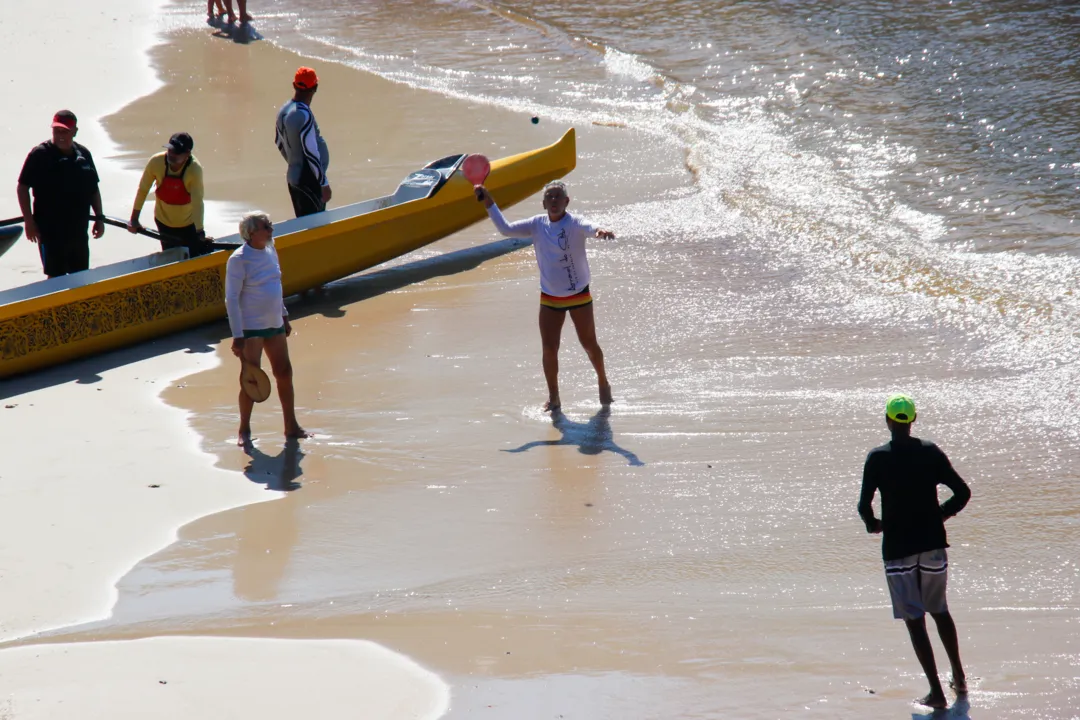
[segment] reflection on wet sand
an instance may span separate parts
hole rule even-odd
[[[533,441],[516,448],[503,450],[503,452],[520,453],[539,446],[555,446],[564,445],[577,446],[580,453],[587,455],[598,455],[606,450],[624,457],[631,466],[645,466],[636,454],[620,446],[614,442],[612,429],[610,423],[610,408],[603,408],[586,423],[572,421],[560,410],[552,411],[552,424],[563,436],[557,440],[549,440]]]
[[[232,575],[234,596],[250,602],[270,601],[276,597],[298,537],[297,502],[293,497],[288,496],[260,506],[248,506],[240,510],[241,520],[237,536],[237,546]],[[245,477],[257,483],[265,483],[268,490],[289,491],[302,487],[296,479],[304,475],[299,462],[304,456],[297,439],[288,439],[276,457],[264,453],[250,441],[245,446],[243,451],[252,458],[244,470]]]

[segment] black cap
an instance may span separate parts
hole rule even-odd
[[[192,137],[186,132],[172,134],[168,144],[164,147],[176,153],[187,153],[192,151],[194,144]]]

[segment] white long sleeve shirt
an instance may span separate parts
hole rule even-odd
[[[567,213],[558,222],[552,223],[546,213],[512,223],[508,223],[497,206],[493,204],[487,211],[497,230],[507,237],[531,238],[540,273],[541,292],[556,297],[567,297],[583,291],[591,279],[585,248],[586,239],[595,235],[596,227]]]
[[[234,338],[242,338],[245,330],[255,330],[277,328],[283,325],[283,318],[288,314],[284,304],[280,265],[273,245],[269,244],[261,251],[246,243],[231,254],[227,262],[226,271],[225,300],[231,332]]]

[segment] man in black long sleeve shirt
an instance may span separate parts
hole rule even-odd
[[[892,434],[891,442],[871,451],[866,460],[858,509],[869,533],[883,533],[882,551],[895,618],[905,621],[918,658],[930,683],[930,693],[918,702],[933,708],[945,708],[947,703],[937,672],[936,665],[925,622],[925,613],[929,612],[934,619],[952,666],[952,687],[959,695],[967,692],[965,676],[960,660],[956,628],[946,604],[947,564],[945,520],[961,511],[970,499],[971,490],[955,471],[944,453],[933,443],[911,437],[910,433],[916,414],[914,402],[905,395],[893,395],[886,403],[886,422]],[[938,505],[937,488],[941,483],[950,488],[954,494],[944,504]],[[879,490],[882,496],[882,519],[875,517],[872,506],[874,496]]]

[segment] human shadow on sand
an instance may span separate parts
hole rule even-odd
[[[530,245],[529,240],[503,239],[481,245],[350,277],[331,283],[318,292],[300,296],[290,296],[288,303],[292,320],[318,314],[334,318],[344,316],[348,305],[436,277],[451,275],[473,269],[486,261]],[[72,382],[84,385],[96,384],[103,379],[101,373],[136,362],[179,351],[194,354],[213,354],[222,340],[229,336],[228,324],[223,319],[198,328],[36,372],[0,381],[0,400],[45,388]],[[146,382],[155,382],[155,378],[146,377]]]
[[[288,438],[280,453],[275,456],[271,456],[263,452],[249,439],[244,445],[243,450],[251,459],[243,471],[244,475],[253,482],[266,485],[266,490],[289,491],[297,489],[302,486],[295,479],[303,475],[300,462],[304,455],[296,438]]]
[[[246,23],[228,23],[224,17],[218,17],[212,22],[208,21],[208,25],[216,29],[211,35],[217,38],[227,39],[237,43],[244,44],[263,39],[263,37],[250,22]]]
[[[969,700],[966,696],[960,695],[953,705],[946,709],[934,710],[922,713],[912,713],[911,720],[970,720],[969,714],[971,708]]]
[[[552,412],[552,424],[563,436],[557,440],[532,441],[514,449],[502,449],[503,452],[514,453],[524,452],[536,447],[568,445],[577,447],[580,453],[588,455],[598,455],[605,451],[609,451],[625,458],[631,466],[645,466],[636,454],[616,444],[613,439],[613,433],[610,423],[611,409],[604,407],[586,423],[571,421],[560,409]]]

